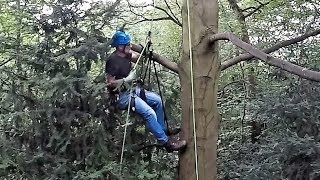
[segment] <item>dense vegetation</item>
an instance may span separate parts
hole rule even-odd
[[[109,39],[117,27],[126,23],[125,29],[133,35],[133,42],[143,44],[152,22],[152,43],[156,52],[179,63],[181,39],[181,21],[180,8],[183,2],[171,0],[156,3],[159,8],[140,7],[120,1],[74,1],[70,0],[44,1],[31,0],[27,1],[0,0],[0,153],[0,179],[121,179],[121,175],[127,179],[177,179],[178,153],[169,154],[163,149],[155,145],[153,137],[146,131],[140,118],[132,115],[125,152],[123,174],[119,175],[119,168],[125,112],[117,111],[110,105],[108,95],[105,91],[104,74],[104,62],[110,52]],[[219,107],[223,118],[220,127],[218,157],[219,179],[320,179],[319,147],[320,131],[320,90],[319,83],[308,81],[253,59],[250,63],[240,63],[223,71],[221,77],[219,95]],[[248,35],[250,42],[261,48],[266,48],[283,41],[314,31],[319,27],[320,5],[317,1],[307,1],[297,0],[285,2],[279,0],[265,1],[247,0],[236,3],[246,16],[245,21],[239,21],[239,16],[231,6],[232,0],[220,1],[220,32],[235,32],[240,38]],[[320,57],[319,37],[313,36],[303,41],[284,47],[273,53],[273,55],[307,68],[320,71],[320,63],[316,60]],[[165,68],[158,68],[171,126],[180,125],[179,77]],[[220,56],[223,62],[243,52],[230,44],[221,42]]]

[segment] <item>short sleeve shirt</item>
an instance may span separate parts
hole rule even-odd
[[[115,76],[115,79],[121,79],[126,77],[129,75],[131,68],[131,60],[128,58],[119,56],[114,53],[112,53],[108,58],[106,63],[105,70],[106,73],[112,76]]]

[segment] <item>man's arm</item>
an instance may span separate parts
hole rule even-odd
[[[108,87],[115,88],[114,84],[113,83],[114,79],[115,81],[115,77],[109,74],[106,74],[105,78],[105,82]]]
[[[136,63],[140,55],[141,54],[132,50],[132,57],[131,61],[135,63]]]
[[[115,91],[119,89],[120,89],[120,88],[126,80],[125,78],[119,79],[115,79],[115,77],[111,75],[107,74],[106,77],[106,85],[111,88],[114,90],[112,91]]]

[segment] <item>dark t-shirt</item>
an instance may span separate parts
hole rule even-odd
[[[117,53],[112,53],[108,58],[106,63],[105,70],[106,73],[112,76],[115,76],[115,79],[119,79],[127,77],[129,75],[131,68],[131,60],[128,58],[121,57],[117,55],[115,54]]]

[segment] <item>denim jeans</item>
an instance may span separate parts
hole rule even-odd
[[[120,93],[119,98],[117,104],[120,109],[124,110],[128,108],[129,101],[131,96],[135,97],[131,100],[135,100],[135,112],[139,114],[145,121],[146,125],[149,129],[152,134],[153,134],[160,144],[165,144],[168,140],[168,138],[165,132],[167,130],[164,118],[164,114],[162,102],[160,96],[153,92],[152,92],[145,90],[146,100],[146,102],[141,99],[138,95],[140,94],[140,89],[141,88],[137,87],[131,91],[131,93],[127,91],[127,92]]]

